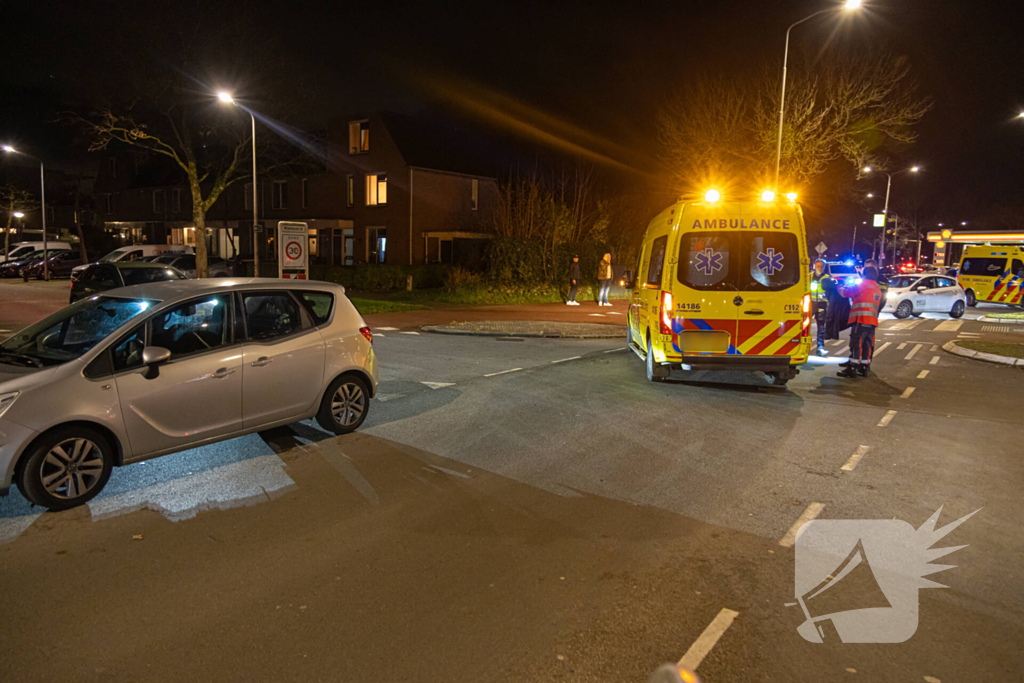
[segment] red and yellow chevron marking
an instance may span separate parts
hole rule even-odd
[[[799,339],[795,342],[791,341],[795,336],[799,337],[799,331],[800,319],[781,321],[770,320],[761,325],[761,329],[768,325],[774,325],[778,330],[770,333],[766,336],[758,338],[750,338],[737,349],[744,355],[786,355],[799,343]],[[761,323],[765,321],[755,321]]]

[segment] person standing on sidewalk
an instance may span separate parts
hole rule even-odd
[[[878,312],[880,307],[881,295],[877,280],[879,276],[877,268],[865,266],[862,282],[854,285],[839,287],[839,294],[851,298],[852,302],[849,320],[852,325],[850,347],[850,365],[836,375],[842,378],[867,377],[873,353],[875,331],[878,325]]]
[[[572,261],[570,268],[570,289],[566,303],[568,306],[577,306],[580,304],[576,301],[581,275],[579,265],[579,258],[577,254],[573,254]]]
[[[598,306],[612,306],[608,300],[608,296],[613,276],[613,271],[611,261],[612,258],[610,253],[606,253],[603,257],[599,265],[598,277],[599,283],[599,295]]]

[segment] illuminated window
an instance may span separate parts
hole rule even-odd
[[[287,181],[274,181],[272,191],[272,209],[286,209],[288,201],[288,188]]]
[[[472,179],[471,184],[471,209],[475,211],[478,210],[479,181],[476,179]]]
[[[366,175],[366,206],[383,205],[387,203],[387,183],[386,174],[382,174]]]
[[[355,121],[349,123],[349,150],[350,154],[360,154],[369,152],[369,121]]]
[[[355,185],[354,185],[355,179],[353,175],[347,175],[347,206],[350,208],[354,206]]]

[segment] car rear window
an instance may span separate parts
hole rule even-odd
[[[296,291],[295,293],[305,305],[310,315],[313,319],[316,326],[325,323],[329,319],[334,303],[334,296],[328,292],[314,291]]]
[[[981,257],[971,257],[964,260],[960,271],[961,275],[997,277],[1003,273],[1006,265],[1007,259],[1003,258]]]
[[[750,231],[687,232],[681,239],[679,263],[677,278],[683,284],[695,289],[709,291],[781,291],[800,282],[801,270],[798,239],[793,233],[754,232]]]
[[[134,285],[152,282],[172,280],[180,280],[185,278],[182,274],[174,270],[167,268],[126,268],[121,270],[122,275],[126,286]]]

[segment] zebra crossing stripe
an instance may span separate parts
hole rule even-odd
[[[918,351],[920,351],[924,344],[918,344],[906,355],[905,360],[911,360]]]
[[[891,342],[886,342],[873,351],[873,358],[877,358],[877,356],[881,354],[885,349],[891,345]]]

